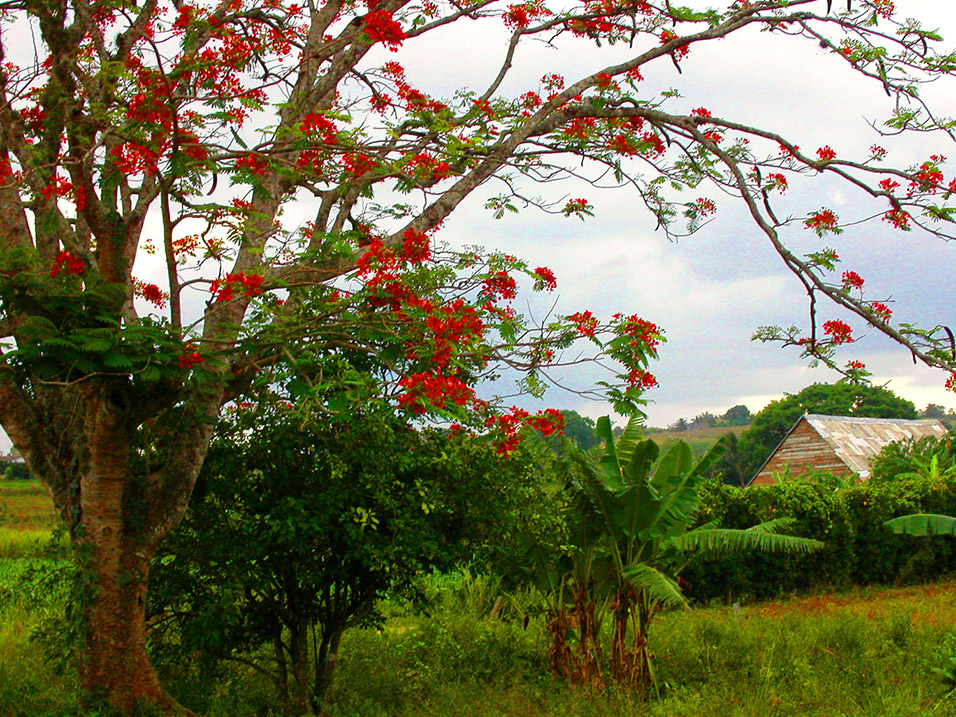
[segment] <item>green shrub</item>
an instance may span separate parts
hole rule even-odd
[[[905,474],[892,481],[866,482],[835,491],[827,482],[786,481],[778,484],[741,489],[714,481],[705,486],[698,523],[716,521],[720,526],[736,528],[775,518],[793,518],[792,534],[824,541],[825,549],[808,555],[743,555],[691,566],[683,575],[691,587],[688,594],[699,602],[711,600],[762,599],[823,586],[837,586],[921,582],[956,572],[956,541],[895,535],[883,526],[884,520],[911,513],[956,514],[956,475],[934,474]]]

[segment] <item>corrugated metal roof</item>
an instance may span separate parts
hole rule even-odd
[[[888,444],[909,438],[929,436],[941,437],[947,433],[945,426],[936,419],[926,419],[916,420],[848,417],[808,414],[803,417],[820,435],[848,467],[865,479],[869,477],[869,461],[875,456]]]

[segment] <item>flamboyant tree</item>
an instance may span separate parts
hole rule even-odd
[[[654,381],[645,366],[661,336],[656,326],[636,316],[617,316],[604,323],[585,310],[533,328],[509,307],[522,272],[542,290],[554,287],[553,273],[509,256],[440,250],[434,238],[442,223],[468,197],[497,177],[506,191],[485,199],[500,214],[527,200],[522,188],[567,177],[616,176],[671,233],[684,218],[692,231],[717,207],[698,187],[708,183],[745,202],[756,226],[804,285],[811,299],[809,331],[766,329],[763,336],[799,346],[805,354],[835,365],[834,348],[853,339],[848,324],[817,315],[823,297],[863,318],[933,366],[956,369],[947,330],[895,324],[886,305],[864,295],[862,276],[837,269],[835,252],[825,247],[801,256],[784,243],[792,229],[826,236],[841,229],[837,214],[824,206],[797,218],[773,210],[794,175],[832,175],[884,204],[875,219],[944,236],[953,211],[945,203],[956,187],[945,177],[941,153],[915,166],[892,168],[878,144],[866,158],[844,158],[827,146],[808,150],[768,128],[752,127],[646,88],[658,69],[693,63],[695,47],[749,29],[803,38],[836,54],[847,70],[878,82],[895,103],[890,131],[952,130],[919,99],[919,84],[956,69],[956,57],[937,50],[939,38],[912,20],[897,19],[890,0],[857,0],[833,10],[828,0],[739,0],[722,9],[677,8],[665,0],[587,0],[549,7],[541,0],[520,3],[383,0],[167,2],[9,0],[3,3],[0,82],[0,421],[34,474],[44,480],[69,527],[89,579],[85,603],[87,635],[80,672],[85,689],[128,711],[139,701],[173,710],[144,653],[143,600],[150,554],[184,511],[219,409],[286,360],[311,367],[300,394],[342,386],[339,405],[316,405],[331,412],[362,398],[392,401],[397,410],[452,415],[498,429],[505,452],[524,423],[552,431],[552,417],[496,412],[474,396],[474,385],[503,361],[532,372],[524,387],[538,389],[541,371],[564,360],[561,352],[576,338],[592,339],[619,367],[603,391],[620,406],[632,406]],[[402,67],[402,56],[451,23],[495,23],[502,31],[501,60],[486,85],[436,97]],[[606,62],[573,77],[556,70],[508,94],[515,59],[531,41],[561,46],[567,39],[616,46]],[[583,197],[542,208],[584,218],[593,208]],[[371,351],[385,367],[370,388],[360,358]],[[136,272],[159,262],[166,272],[159,284],[138,280]],[[864,376],[862,364],[842,368],[852,379]]]

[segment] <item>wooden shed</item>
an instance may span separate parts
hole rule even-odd
[[[934,419],[916,420],[848,417],[807,414],[799,419],[750,481],[748,486],[774,483],[774,474],[782,474],[789,465],[791,475],[798,476],[811,470],[830,471],[838,475],[856,474],[861,482],[869,477],[869,463],[887,444],[910,438],[945,435],[948,431],[942,423]]]

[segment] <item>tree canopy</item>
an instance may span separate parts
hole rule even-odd
[[[221,407],[291,366],[309,364],[295,391],[325,413],[376,400],[409,415],[431,414],[496,431],[502,452],[512,450],[522,425],[557,430],[557,415],[497,408],[477,395],[475,385],[508,366],[525,372],[519,390],[540,394],[552,370],[586,354],[568,350],[576,340],[591,342],[610,372],[594,391],[622,410],[635,410],[656,380],[647,367],[663,337],[659,326],[629,310],[606,318],[573,306],[534,324],[513,309],[520,284],[551,291],[558,283],[550,268],[443,243],[441,225],[474,193],[498,216],[529,206],[579,219],[594,213],[588,196],[538,197],[538,189],[571,178],[630,191],[669,237],[698,230],[718,208],[710,193],[741,201],[771,248],[807,289],[811,312],[806,328],[763,328],[760,337],[790,345],[858,380],[867,374],[861,363],[841,363],[836,350],[854,339],[849,324],[826,313],[836,307],[855,314],[932,366],[956,370],[950,330],[895,322],[890,309],[824,242],[841,231],[841,218],[827,205],[792,209],[781,197],[794,177],[831,178],[862,193],[880,207],[871,219],[948,238],[953,211],[942,152],[899,167],[878,143],[860,156],[839,156],[829,145],[807,149],[775,130],[719,114],[648,78],[693,64],[696,48],[751,29],[804,41],[830,52],[846,73],[876,82],[891,98],[886,132],[938,132],[948,141],[954,126],[922,101],[920,86],[955,71],[956,60],[933,31],[897,14],[889,0],[859,0],[834,8],[829,0],[760,0],[713,8],[643,0],[570,4],[381,0],[312,2],[66,0],[57,4],[12,0],[4,5],[0,56],[0,422],[34,474],[48,485],[95,586],[84,609],[89,629],[80,672],[85,690],[127,713],[140,701],[173,711],[146,655],[143,613],[150,553],[184,514]],[[401,58],[456,24],[487,23],[499,28],[500,52],[484,84],[440,94],[407,71]],[[515,57],[537,41],[557,49],[552,69],[538,79],[515,77]],[[564,67],[582,41],[600,47],[586,70]]]

